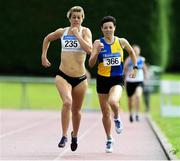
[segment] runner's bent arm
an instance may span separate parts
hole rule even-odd
[[[87,54],[91,53],[92,49],[92,36],[91,32],[88,28],[84,28],[82,32],[82,36],[80,35],[77,28],[75,26],[74,29],[73,27],[71,31],[73,32],[73,33],[77,38],[80,44],[82,49],[87,53],[89,53]]]
[[[92,67],[94,66],[97,60],[98,56],[98,55],[100,51],[103,46],[102,42],[101,44],[99,40],[96,40],[93,45],[93,47],[92,52],[89,59],[89,66]]]
[[[121,37],[120,42],[122,46],[128,53],[134,64],[134,66],[137,66],[137,60],[136,55],[133,49],[127,40],[123,38],[122,39]],[[130,73],[130,77],[135,78],[135,77],[137,73],[137,69],[132,69],[134,70]]]
[[[56,40],[62,36],[63,30],[61,27],[60,29],[58,29],[55,31],[49,34],[44,38],[42,48],[42,53],[41,58],[42,64],[44,67],[48,67],[52,65],[51,64],[48,60],[47,57],[47,52],[51,41],[52,41]]]

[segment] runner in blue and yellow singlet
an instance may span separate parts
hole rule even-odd
[[[136,56],[132,48],[126,39],[113,36],[116,28],[116,21],[114,17],[110,16],[107,16],[102,19],[101,24],[101,29],[104,37],[94,41],[92,52],[89,59],[89,67],[93,67],[98,60],[97,79],[97,91],[103,117],[102,119],[104,128],[106,133],[107,139],[105,151],[109,153],[113,151],[112,150],[113,140],[111,134],[111,130],[110,107],[114,114],[114,120],[116,131],[119,135],[123,128],[122,122],[120,118],[118,109],[119,107],[119,102],[121,95],[123,87],[124,82],[123,63],[123,49],[125,49],[129,54],[134,64],[134,67],[130,74],[129,73],[130,77],[135,78],[137,71],[137,63]]]
[[[119,39],[118,37],[114,37],[114,42],[112,44],[108,44],[105,40],[104,38],[100,38],[100,42],[103,43],[104,47],[100,52],[98,56],[98,75],[105,76],[105,77],[118,76],[122,76],[123,74],[123,50],[120,44]]]

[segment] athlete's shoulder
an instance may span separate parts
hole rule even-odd
[[[139,57],[143,60],[142,61],[146,62],[144,61],[146,60],[145,57],[141,56]]]
[[[119,38],[119,43],[120,41],[121,46],[123,49],[130,44],[129,43],[127,40],[128,39],[123,38]]]
[[[68,27],[64,27],[66,28],[59,28],[54,32],[56,36],[57,35],[62,36],[63,35],[65,31]]]
[[[116,36],[115,37],[115,42],[119,42],[120,45],[123,50],[124,48],[123,42],[122,38],[120,38]]]
[[[83,31],[84,30],[90,30],[88,27],[82,26],[81,25]]]
[[[121,39],[117,36],[113,36],[117,39],[119,40]]]
[[[61,32],[65,31],[66,27],[64,28],[59,28],[54,31],[56,32]]]
[[[82,32],[91,32],[91,31],[88,27],[82,26]]]
[[[118,38],[121,43],[128,43],[127,39],[123,38]]]

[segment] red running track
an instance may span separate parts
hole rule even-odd
[[[0,110],[0,150],[1,148],[0,159],[3,160],[74,160],[167,160],[166,156],[162,148],[152,130],[150,127],[146,118],[142,113],[139,122],[130,123],[128,119],[128,113],[122,113],[121,115],[124,125],[124,131],[120,134],[116,134],[114,127],[114,124],[112,124],[112,134],[115,141],[113,148],[113,153],[105,153],[105,135],[103,127],[101,120],[101,113],[97,112],[82,112],[82,117],[78,140],[78,147],[77,151],[73,152],[70,149],[70,133],[72,128],[70,125],[68,137],[69,140],[65,148],[60,149],[57,145],[61,136],[60,119],[60,111],[24,111]]]

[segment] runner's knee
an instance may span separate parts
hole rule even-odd
[[[109,99],[108,102],[111,107],[115,107],[118,106],[118,102],[114,99]]]
[[[72,99],[68,98],[66,98],[63,103],[63,107],[70,109],[71,109],[72,103]]]
[[[71,110],[73,115],[77,115],[76,116],[80,115],[81,112],[79,108],[72,108]]]
[[[110,110],[108,109],[104,110],[102,110],[102,114],[104,119],[108,119],[110,116]]]

